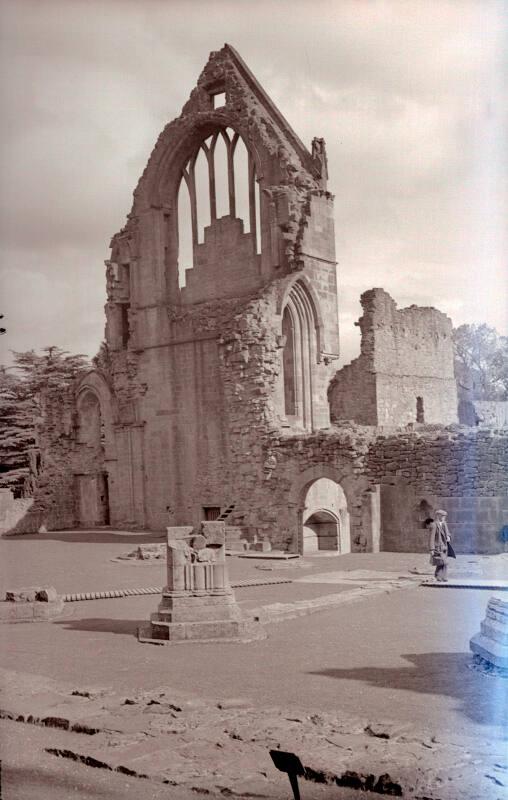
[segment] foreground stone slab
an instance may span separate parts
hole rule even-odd
[[[225,522],[203,522],[198,533],[191,527],[168,528],[167,555],[167,584],[162,593],[162,599],[157,612],[153,614],[149,626],[138,629],[138,638],[140,642],[172,643],[196,641],[248,641],[265,637],[262,627],[252,620],[244,620],[228,580],[225,555]]]
[[[485,619],[481,622],[481,631],[470,639],[470,648],[473,653],[489,664],[501,669],[508,675],[508,599],[493,595],[488,602]]]

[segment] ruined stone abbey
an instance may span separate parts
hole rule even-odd
[[[267,538],[275,548],[301,553],[317,551],[427,550],[423,521],[438,505],[447,508],[457,552],[497,552],[503,549],[498,532],[508,521],[508,431],[459,426],[450,319],[434,308],[400,308],[382,288],[362,294],[361,355],[338,370],[340,358],[333,197],[327,186],[327,159],[324,140],[316,138],[308,151],[236,52],[229,45],[212,54],[180,116],[163,129],[134,192],[134,202],[125,227],[113,237],[107,266],[106,349],[97,369],[82,378],[72,402],[53,412],[45,433],[45,466],[29,517],[50,527],[111,525],[117,527],[157,530],[224,518],[231,533],[248,540]]]

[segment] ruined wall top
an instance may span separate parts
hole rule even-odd
[[[371,364],[371,369],[376,372],[394,375],[422,375],[453,379],[454,375],[453,361],[452,322],[444,313],[435,308],[412,305],[399,310],[396,303],[388,293],[380,287],[362,293],[361,300],[363,314],[358,323],[362,332],[361,353]]]
[[[221,50],[212,53],[180,115],[162,130],[134,192],[134,201],[125,226],[113,236],[107,276],[109,302],[143,307],[168,302],[185,306],[228,295],[239,296],[258,290],[262,285],[291,272],[303,270],[312,258],[335,264],[332,196],[326,189],[328,173],[325,140],[315,137],[309,152],[234,49],[226,44]]]
[[[171,201],[168,195],[169,184],[197,144],[216,129],[231,126],[241,135],[254,156],[259,176],[269,184],[291,184],[309,188],[326,188],[326,154],[323,140],[314,140],[311,154],[303,144],[234,49],[227,44],[220,50],[212,53],[179,117],[166,126],[159,137],[135,191],[132,213],[139,213],[144,207],[163,205]],[[225,104],[214,109],[214,98],[225,92]]]

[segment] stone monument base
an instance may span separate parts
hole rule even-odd
[[[489,600],[487,607],[485,619],[481,622],[481,631],[470,639],[470,648],[473,653],[488,663],[502,670],[508,670],[508,601],[501,597],[494,595]]]
[[[266,634],[258,622],[243,619],[228,581],[225,560],[225,539],[224,522],[202,522],[200,532],[194,531],[192,527],[178,527],[168,528],[167,556],[167,585],[162,592],[162,598],[156,613],[151,615],[150,624],[138,629],[138,641],[162,644],[164,643],[237,641],[242,642],[265,638]]]
[[[180,595],[169,592],[163,592],[161,602],[156,613],[152,614],[149,625],[139,629],[138,638],[141,642],[173,643],[177,642],[230,640],[247,641],[255,639],[265,638],[264,630],[260,624],[250,620],[244,620],[231,591],[213,595],[207,594],[202,596]]]
[[[240,620],[242,621],[228,623],[211,621],[200,623],[177,623],[160,627],[151,623],[147,626],[143,626],[138,629],[138,641],[142,643],[148,643],[161,645],[170,644],[197,643],[246,643],[266,638],[266,632],[260,624],[254,621]]]

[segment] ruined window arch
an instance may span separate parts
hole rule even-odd
[[[314,366],[318,360],[319,349],[317,315],[313,300],[302,281],[297,281],[292,287],[282,314],[282,332],[283,338],[282,361],[284,408],[285,416],[289,422],[306,429],[311,429],[313,424],[313,390]]]
[[[100,401],[94,391],[88,389],[80,394],[77,405],[78,415],[78,442],[92,449],[100,457],[104,456],[105,438],[105,430]]]
[[[254,254],[259,254],[261,250],[260,231],[261,197],[254,158],[240,134],[230,127],[220,128],[202,140],[182,168],[177,191],[178,269],[180,288],[185,285],[185,271],[195,266],[196,247],[204,242],[205,229],[224,216],[241,219],[244,224],[243,232],[251,235]]]

